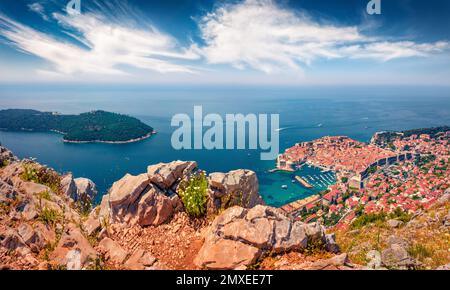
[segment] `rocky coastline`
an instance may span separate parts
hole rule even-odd
[[[212,173],[207,175],[206,202],[206,214],[200,218],[189,215],[182,193],[183,184],[201,172],[195,161],[177,161],[147,166],[147,172],[135,176],[128,174],[116,182],[95,208],[88,207],[97,193],[95,185],[91,180],[84,178],[75,178],[70,174],[62,175],[33,161],[20,160],[5,148],[0,147],[0,265],[0,269],[120,270],[191,269],[311,269],[362,269],[368,267],[352,263],[347,254],[342,252],[334,233],[328,233],[320,223],[302,223],[282,210],[266,206],[258,193],[258,180],[256,174],[249,170],[237,170],[226,173]],[[398,246],[389,253],[383,255],[395,260]]]
[[[147,139],[157,134],[157,131],[152,131],[152,132],[145,135],[141,137],[133,139],[121,141],[112,141],[98,140],[84,141],[80,141],[64,139],[63,140],[64,143],[77,144],[90,144],[94,143],[113,144],[127,144],[139,142]],[[54,131],[52,131],[57,133],[66,134],[65,133]]]

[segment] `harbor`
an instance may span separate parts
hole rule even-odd
[[[282,169],[278,168],[264,172],[263,187],[264,189],[261,194],[268,205],[280,208],[285,208],[287,212],[297,211],[301,207],[314,201],[314,196],[327,189],[331,185],[335,184],[336,180],[336,176],[334,172],[324,168],[320,168],[311,164],[305,163],[300,165]]]

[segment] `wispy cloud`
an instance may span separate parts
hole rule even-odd
[[[382,39],[365,36],[357,26],[342,26],[330,24],[324,24],[314,20],[305,13],[296,12],[282,7],[270,0],[248,0],[235,4],[225,4],[200,19],[199,24],[202,36],[207,45],[202,49],[204,55],[209,62],[215,64],[230,64],[237,68],[243,69],[248,67],[270,73],[287,69],[300,70],[302,64],[310,65],[314,61],[320,59],[353,58],[367,58],[384,61],[400,58],[419,56],[426,56],[430,53],[442,51],[449,48],[448,42],[427,43],[419,44],[409,41],[390,42]]]
[[[419,43],[408,38],[396,39],[386,36],[367,36],[367,28],[374,26],[366,21],[358,26],[344,26],[334,22],[326,22],[312,17],[305,11],[292,10],[272,0],[245,0],[238,2],[220,2],[212,11],[197,19],[200,36],[204,42],[182,45],[172,36],[153,25],[145,14],[134,8],[125,1],[113,0],[96,0],[84,1],[81,15],[73,16],[66,14],[60,0],[41,1],[28,5],[29,10],[40,15],[51,27],[45,31],[34,28],[0,13],[0,38],[24,53],[36,56],[46,61],[50,65],[36,67],[36,72],[40,75],[52,77],[90,75],[108,77],[112,75],[145,78],[149,73],[156,79],[155,74],[180,73],[187,79],[193,75],[201,74],[200,79],[208,70],[208,77],[213,78],[212,73],[217,75],[229,71],[210,64],[225,64],[252,74],[254,70],[264,72],[255,75],[269,75],[279,72],[297,77],[302,75],[304,67],[313,65],[316,61],[338,59],[369,59],[381,62],[386,62],[399,58],[422,57],[449,51],[450,45],[446,40],[432,43]],[[57,12],[52,13],[48,3],[60,5]]]
[[[41,3],[37,2],[35,3],[29,4],[28,7],[30,10],[40,15],[44,20],[49,21],[49,17],[46,15],[45,10],[45,9]]]
[[[143,22],[139,28],[129,23],[120,23],[118,13],[113,17],[104,14],[105,11],[90,11],[78,16],[72,16],[53,12],[52,17],[59,25],[68,38],[62,39],[26,26],[0,13],[0,33],[9,43],[25,53],[35,55],[47,61],[53,65],[53,70],[62,74],[75,74],[79,73],[96,74],[127,74],[127,67],[166,73],[178,72],[185,73],[195,73],[194,69],[190,66],[179,64],[180,61],[197,59],[198,57],[192,50],[179,47],[175,39],[170,36],[159,31],[153,26]],[[120,5],[114,8],[126,18],[128,6]],[[35,12],[43,13],[43,7],[36,3],[29,7]]]

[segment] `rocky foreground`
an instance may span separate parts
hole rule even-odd
[[[324,227],[318,223],[308,224],[296,221],[282,210],[266,206],[258,193],[258,181],[255,173],[247,170],[239,170],[226,173],[213,173],[208,175],[207,203],[205,217],[195,218],[187,213],[180,194],[180,183],[191,178],[198,170],[196,163],[179,161],[149,166],[147,172],[137,176],[127,175],[113,185],[97,207],[91,209],[90,204],[97,193],[94,182],[83,178],[74,179],[71,174],[61,175],[31,160],[20,160],[5,148],[0,147],[0,269],[66,269],[70,270],[89,269],[93,270],[116,269],[148,270],[157,269],[358,269],[366,267],[351,264],[346,252],[342,254],[333,234],[327,234]]]

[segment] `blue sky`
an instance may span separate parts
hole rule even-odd
[[[366,10],[367,0],[243,0],[239,1],[185,0],[153,1],[143,0],[123,1],[81,0],[81,15],[68,13],[65,7],[69,0],[1,0],[0,5],[0,83],[66,83],[217,84],[346,85],[405,85],[450,85],[450,1],[442,0],[427,1],[415,0],[382,0],[382,15],[367,15]]]

